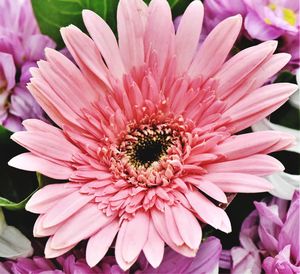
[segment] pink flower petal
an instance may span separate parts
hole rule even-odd
[[[70,52],[83,73],[87,78],[89,80],[97,85],[97,79],[94,79],[94,76],[101,80],[105,85],[109,87],[110,85],[108,78],[109,71],[103,61],[100,53],[93,40],[91,39],[79,29],[72,25],[65,28],[61,28],[61,33],[64,41],[67,47]],[[101,87],[98,82],[99,90]]]
[[[185,72],[191,63],[196,51],[198,47],[200,35],[202,27],[203,15],[203,4],[199,1],[193,1],[187,8],[182,16],[175,36],[177,63],[177,74],[180,75]]]
[[[26,210],[27,210],[34,213],[45,213],[57,203],[57,201],[66,196],[74,192],[75,191],[77,191],[76,188],[71,188],[70,186],[69,188],[67,184],[50,184],[35,192],[26,205]]]
[[[226,97],[226,93],[233,87],[239,83],[245,80],[250,73],[262,64],[263,61],[269,58],[274,52],[277,46],[277,41],[270,41],[251,47],[245,49],[241,51],[228,60],[217,73],[214,78],[219,80],[218,93],[222,99],[223,98]]]
[[[212,198],[223,203],[227,203],[227,198],[225,194],[219,187],[208,181],[203,179],[203,177],[199,176],[200,177],[194,176],[196,177],[188,177],[184,179],[186,183],[188,183],[192,184],[198,188],[200,190],[211,197]]]
[[[294,139],[291,135],[284,133],[273,131],[270,134],[270,131],[261,131],[259,132],[249,133],[241,135],[232,136],[224,142],[220,144],[214,149],[214,153],[221,154],[225,156],[227,160],[232,160],[241,158],[256,154],[263,153],[270,153],[284,146],[284,147],[292,144]]]
[[[180,205],[176,206],[172,206],[172,209],[179,232],[185,243],[192,249],[198,249],[201,242],[202,236],[202,230],[200,225],[198,221],[195,217],[189,210],[184,207]]]
[[[148,234],[149,224],[149,215],[143,211],[139,211],[127,224],[122,243],[122,255],[126,263],[130,263],[136,259],[143,248],[143,247],[146,242]]]
[[[219,229],[225,232],[230,232],[231,227],[228,227],[228,222],[230,225],[230,222],[227,215],[224,210],[216,206],[203,195],[200,192],[196,191],[190,191],[185,194],[189,202],[193,208],[202,220],[217,229]],[[226,226],[223,225],[225,224]]]
[[[149,225],[148,237],[143,249],[143,253],[144,251],[145,256],[151,265],[155,268],[159,266],[162,261],[164,253],[164,242],[161,237],[160,237],[153,224],[150,220]]]
[[[116,260],[119,266],[125,271],[129,269],[134,263],[136,258],[133,261],[129,262],[129,263],[124,260],[122,253],[122,249],[124,237],[126,230],[128,221],[123,221],[118,234],[115,247],[115,254]]]
[[[209,173],[217,173],[222,172],[220,173],[228,172],[241,173],[245,173],[254,175],[259,176],[264,176],[269,175],[277,171],[283,171],[284,167],[279,161],[272,157],[267,155],[262,154],[253,155],[248,157],[235,160],[229,161],[220,162],[207,165],[205,168]]]
[[[295,85],[287,83],[278,83],[262,87],[254,91],[247,95],[238,102],[233,106],[224,112],[225,116],[231,116],[231,122],[227,125],[232,132],[234,133],[246,128],[265,117],[271,113],[282,105],[288,100],[289,96],[295,92],[299,88]]]
[[[86,258],[87,262],[90,267],[93,267],[104,257],[112,243],[119,229],[119,221],[116,219],[96,233],[90,238],[87,245],[86,254]]]
[[[144,39],[145,25],[147,18],[147,6],[143,1],[139,0],[121,0],[118,7],[117,14],[117,21],[119,42],[120,52],[125,66],[127,71],[130,71],[133,67],[140,68],[144,63]]]
[[[164,214],[157,210],[153,209],[151,211],[151,217],[153,221],[154,226],[162,239],[173,249],[179,253],[187,257],[194,257],[196,254],[197,250],[192,249],[186,245],[184,244],[180,246],[175,245],[171,239],[168,234],[168,230],[166,228],[166,224],[164,216]]]
[[[148,62],[149,65],[152,62],[157,62],[157,71],[159,77],[162,72],[163,68],[165,67],[167,59],[171,56],[172,52],[175,35],[170,7],[166,1],[162,0],[152,0],[149,5],[148,18],[146,25],[145,35],[144,42],[145,48],[145,52],[146,56],[150,56]],[[157,59],[153,60],[152,51],[154,51],[156,55]]]
[[[52,178],[57,179],[68,179],[72,173],[73,169],[69,167],[63,166],[42,158],[38,157],[31,153],[23,153],[11,159],[8,163],[10,166],[24,170],[29,171],[35,171]]]
[[[62,249],[69,246],[76,244],[82,240],[87,238],[91,236],[98,231],[103,227],[107,225],[112,221],[113,217],[108,217],[99,210],[95,204],[87,204],[68,219],[63,223],[61,225],[54,235],[51,243],[51,247],[55,249]],[[81,221],[84,220],[84,222]]]
[[[52,88],[47,85],[44,80],[41,76],[39,70],[32,67],[30,71],[35,78],[27,86],[28,89],[39,104],[53,121],[60,126],[64,125],[79,125],[77,121],[78,117],[66,104],[63,100],[56,95]]]
[[[238,192],[253,193],[269,191],[273,188],[271,183],[265,179],[253,175],[240,173],[215,173],[211,174],[204,175],[204,178],[212,182],[221,188],[225,192],[232,192],[236,193]]]
[[[207,37],[201,46],[192,63],[188,71],[188,75],[191,77],[196,77],[202,75],[206,79],[210,77],[220,69],[223,64],[235,41],[240,31],[242,23],[242,17],[238,15],[226,19],[216,26],[213,30]]]
[[[185,243],[182,237],[179,232],[179,230],[175,221],[175,215],[170,207],[171,206],[165,205],[165,220],[168,232],[171,239],[174,243],[175,245],[179,246]]]
[[[45,258],[54,258],[58,257],[63,254],[67,252],[73,248],[74,248],[75,245],[73,245],[63,248],[59,249],[55,249],[51,247],[52,243],[53,237],[50,237],[47,242],[45,248]]]
[[[31,151],[35,155],[50,161],[61,164],[61,162],[71,162],[74,154],[79,152],[78,148],[76,147],[67,140],[66,137],[53,134],[50,132],[32,132],[28,131],[26,132],[18,132],[14,133],[11,137],[14,141],[22,145]]]
[[[33,232],[34,237],[42,237],[51,236],[56,232],[59,227],[59,225],[53,226],[49,228],[44,228],[43,226],[43,222],[45,218],[45,214],[41,214],[37,219],[34,225]]]
[[[112,75],[118,79],[122,79],[122,77],[125,71],[120,52],[115,36],[110,28],[104,20],[94,12],[87,10],[83,10],[83,20],[86,27],[88,31],[91,36],[104,59]]]
[[[54,226],[66,220],[71,216],[74,214],[94,198],[94,196],[92,195],[85,195],[81,194],[78,192],[74,192],[70,194],[59,200],[45,215],[45,217],[43,221],[43,227],[46,228]]]

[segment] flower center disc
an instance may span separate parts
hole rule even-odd
[[[130,132],[126,137],[125,143],[121,144],[122,145],[122,149],[129,158],[131,164],[137,168],[142,167],[148,168],[153,163],[160,160],[161,157],[166,154],[169,147],[172,143],[173,135],[173,131],[162,125],[151,125],[149,126],[144,126],[140,129],[135,129]]]

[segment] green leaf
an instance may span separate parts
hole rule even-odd
[[[19,202],[14,202],[7,199],[3,197],[0,197],[0,208],[3,207],[9,210],[19,210],[24,209],[26,204],[32,195],[39,189],[44,186],[43,181],[43,175],[39,174],[41,173],[36,173],[37,176],[38,188],[29,195],[26,198]]]
[[[182,15],[185,10],[187,7],[193,0],[168,0],[170,6],[172,11],[173,18],[175,18],[177,16]],[[148,5],[151,1],[152,0],[144,0],[144,3],[145,1]]]
[[[10,142],[10,137],[12,133],[13,132],[11,132],[5,128],[0,125],[0,146],[1,144],[5,144],[9,142]]]
[[[34,193],[30,194],[30,195],[20,202],[14,202],[2,197],[0,197],[0,207],[3,207],[9,210],[19,210],[24,209],[27,202],[33,194]]]
[[[287,82],[296,83],[296,78],[294,74],[293,74],[289,71],[284,71],[280,73],[274,82],[274,83]]]
[[[82,18],[81,13],[83,9],[88,9],[93,11],[100,15],[110,26],[116,34],[116,15],[118,0],[32,0],[33,9],[42,33],[47,35],[56,41],[58,48],[65,47],[59,31],[61,27],[67,26],[71,24],[75,25],[85,32],[85,29]],[[192,0],[168,0],[169,3],[172,9],[173,16],[175,17],[183,13],[186,8]],[[148,4],[151,0],[143,0]]]
[[[47,35],[56,41],[58,48],[62,48],[64,45],[59,31],[61,27],[67,26],[71,24],[75,25],[81,29],[85,30],[83,22],[81,13],[83,9],[87,9],[95,11],[98,14],[104,19],[105,19],[114,31],[116,28],[116,12],[118,0],[32,0],[33,9],[40,27],[42,33]]]

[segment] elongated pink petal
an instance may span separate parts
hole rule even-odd
[[[118,7],[117,14],[117,19],[118,33],[120,52],[125,66],[127,71],[130,71],[133,67],[140,68],[144,63],[144,41],[145,23],[147,19],[147,9],[146,5],[143,1],[139,0],[121,0]]]
[[[209,173],[217,173],[221,172],[222,173],[226,172],[241,173],[245,173],[254,175],[259,176],[264,176],[269,175],[275,172],[284,170],[284,166],[280,162],[274,158],[270,156],[262,154],[254,155],[248,157],[235,160],[215,163],[207,165],[205,168]]]
[[[199,181],[196,186],[197,188],[214,199],[223,203],[227,203],[227,198],[224,192],[217,186],[206,180],[199,180]]]
[[[93,199],[95,197],[92,195],[87,195],[81,194],[78,192],[73,192],[62,199],[51,208],[45,215],[45,217],[43,223],[44,228],[46,228],[51,227],[60,223],[66,220]]]
[[[171,239],[174,243],[175,245],[179,246],[185,243],[179,232],[177,225],[175,221],[175,215],[170,207],[171,206],[165,205],[165,220],[168,232]]]
[[[60,165],[57,164],[48,160],[38,157],[31,153],[24,153],[18,155],[11,159],[8,163],[10,166],[24,170],[38,172],[49,177],[56,179],[68,179],[72,173],[73,169],[69,167]]]
[[[122,246],[122,255],[124,259],[127,263],[130,263],[137,258],[141,251],[147,239],[149,226],[149,215],[143,211],[139,211],[135,216],[135,217],[128,222],[124,236]]]
[[[26,210],[27,210],[34,213],[41,213],[39,214],[45,213],[56,204],[56,202],[65,196],[77,191],[77,189],[75,188],[70,187],[69,188],[67,184],[50,184],[35,192],[26,205]]]
[[[73,155],[79,152],[78,148],[72,144],[64,137],[59,136],[48,132],[15,132],[11,137],[11,139],[25,147],[29,150],[34,154],[41,157],[56,163],[61,163],[61,161],[68,162],[72,161]]]
[[[89,108],[91,103],[100,97],[99,96],[96,90],[90,86],[79,69],[67,58],[62,54],[52,49],[47,49],[46,54],[48,62],[42,61],[38,61],[39,71],[46,84],[50,86],[57,96],[59,96],[69,107],[75,113],[79,116],[82,114],[81,111],[82,108]],[[52,94],[47,94],[51,97],[52,97]],[[83,94],[82,90],[86,91]],[[62,89],[65,92],[61,92]]]
[[[184,241],[190,248],[194,249],[198,249],[199,246],[201,242],[202,236],[202,230],[200,225],[195,216],[187,209],[180,205],[176,206],[172,206],[172,209],[175,219],[179,232],[182,237]]]
[[[152,209],[151,212],[151,217],[153,221],[154,226],[157,231],[162,239],[173,249],[179,253],[187,257],[194,257],[196,254],[197,250],[191,248],[184,244],[180,246],[176,246],[171,239],[168,234],[168,232],[166,228],[166,223],[165,221],[164,214],[158,211],[159,210]]]
[[[96,45],[104,59],[112,75],[119,79],[122,79],[123,74],[125,71],[120,52],[115,36],[110,28],[104,20],[94,12],[87,10],[83,10],[82,14],[84,23],[89,33],[93,39]]]
[[[276,147],[287,146],[292,144],[294,140],[293,136],[285,133],[273,131],[270,135],[270,131],[261,131],[259,132],[249,133],[241,135],[232,136],[225,141],[214,149],[214,153],[219,154],[223,154],[228,160],[232,160],[241,158],[256,154],[263,153],[270,153],[277,150]]]
[[[116,260],[119,266],[125,271],[127,270],[134,264],[135,260],[129,263],[124,260],[122,253],[122,248],[124,237],[126,230],[128,221],[123,221],[120,227],[120,229],[117,238],[115,248],[115,254]]]
[[[216,206],[203,195],[200,192],[196,191],[190,191],[185,194],[189,202],[193,208],[197,213],[202,220],[217,229],[219,229],[227,233],[231,231],[228,230],[228,226],[223,227],[223,223],[228,225],[228,217],[224,210]]]
[[[33,79],[27,86],[28,89],[39,104],[53,121],[60,126],[65,125],[71,125],[69,126],[79,125],[77,121],[78,116],[72,111],[62,99],[58,97],[52,89],[44,83],[44,81],[39,74],[37,68],[31,68],[31,73],[35,75],[35,80]],[[48,95],[51,94],[51,96]]]
[[[93,267],[104,257],[113,241],[119,229],[119,224],[118,220],[114,220],[108,225],[95,234],[89,239],[86,250],[86,258],[87,262],[90,267]]]
[[[172,54],[172,50],[175,36],[170,7],[166,1],[162,0],[154,0],[150,2],[149,7],[148,19],[146,25],[145,36],[144,40],[145,50],[146,55],[150,55],[150,59],[147,63],[153,62],[157,62],[158,70],[158,75],[162,74],[162,71],[166,64],[167,58]],[[157,58],[156,60],[152,60],[152,51],[154,51]]]
[[[103,61],[100,53],[93,40],[88,37],[88,36],[75,26],[71,25],[60,30],[63,39],[67,47],[70,52],[83,73],[88,80],[95,84],[96,80],[92,77],[94,76],[98,77],[106,86],[110,87],[110,84],[108,78],[109,71]],[[100,89],[101,92],[101,87],[97,87]]]
[[[218,71],[223,64],[235,41],[240,31],[242,23],[242,17],[239,15],[230,17],[219,23],[207,37],[201,46],[192,63],[188,71],[188,75],[192,77],[196,77],[202,74],[205,79],[211,76]]]
[[[265,117],[271,113],[282,105],[287,101],[289,96],[295,92],[298,88],[297,86],[292,84],[286,83],[278,83],[262,87],[252,92],[247,96],[242,99],[233,106],[224,112],[225,116],[231,116],[231,121],[227,127],[234,133],[246,128]]]
[[[290,61],[291,57],[291,55],[286,53],[279,53],[275,54],[267,60],[256,70],[254,75],[250,75],[254,78],[254,88],[257,88],[264,84],[268,80],[279,71]]]
[[[218,90],[217,91],[221,98],[224,98],[229,90],[243,80],[254,70],[265,60],[270,57],[275,50],[277,46],[277,41],[268,41],[263,43],[246,49],[241,51],[228,60],[216,74],[214,78],[219,80]]]
[[[51,247],[55,249],[61,249],[70,246],[79,242],[84,239],[88,238],[98,231],[103,227],[107,225],[112,221],[113,217],[108,217],[99,210],[95,204],[87,204],[62,224],[53,237],[51,244]],[[84,220],[84,222],[81,221]]]
[[[202,27],[203,15],[203,6],[201,1],[193,1],[187,8],[182,16],[176,33],[175,40],[176,47],[175,51],[177,58],[177,74],[180,75],[185,72],[191,63],[196,51],[198,47],[199,40]]]
[[[273,188],[271,183],[265,179],[254,175],[245,174],[241,173],[214,173],[210,174],[204,175],[204,178],[212,182],[217,185],[225,192],[238,192],[253,193],[269,191]]]
[[[33,232],[34,237],[44,237],[53,235],[57,230],[59,227],[59,225],[53,226],[49,228],[44,228],[43,226],[43,222],[45,218],[45,214],[41,214],[37,219],[34,225]]]
[[[236,103],[242,98],[254,90],[258,88],[284,67],[287,64],[291,57],[289,54],[283,53],[278,53],[280,54],[275,54],[269,58],[267,58],[256,68],[248,75],[244,82],[243,80],[238,86],[231,88],[227,93],[223,92],[220,94],[221,98],[228,96],[225,100],[226,102],[227,108],[229,108]]]
[[[54,258],[58,257],[63,254],[67,252],[73,248],[74,248],[75,245],[73,245],[63,248],[59,249],[55,249],[51,247],[52,243],[53,237],[50,237],[47,242],[45,248],[45,257],[48,258]]]
[[[28,119],[22,122],[22,123],[27,131],[38,132],[50,132],[53,134],[58,135],[62,137],[64,137],[63,131],[60,129],[41,120],[35,119]]]
[[[150,221],[149,224],[148,238],[143,248],[143,251],[145,256],[151,265],[155,268],[159,266],[163,258],[164,252],[164,242],[156,230],[152,221]]]

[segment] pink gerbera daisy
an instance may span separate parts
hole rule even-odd
[[[9,165],[26,170],[35,171],[56,179],[67,179],[67,183],[47,185],[33,195],[26,207],[29,211],[40,214],[34,228],[34,236],[39,237],[50,236],[44,252],[48,258],[59,256],[72,248],[82,240],[87,239],[86,258],[90,266],[96,265],[103,257],[115,239],[115,258],[122,269],[128,269],[135,261],[142,250],[152,267],[157,267],[162,260],[165,243],[178,252],[189,257],[195,256],[201,241],[201,228],[199,220],[225,232],[231,232],[230,221],[224,210],[216,205],[227,202],[226,192],[262,192],[270,189],[270,184],[262,177],[283,169],[282,165],[275,159],[265,154],[288,147],[293,141],[289,135],[272,131],[250,133],[239,135],[235,134],[268,115],[284,103],[297,87],[286,83],[260,87],[265,81],[284,66],[289,60],[288,54],[273,54],[278,43],[271,41],[246,49],[225,62],[227,56],[239,33],[242,21],[240,16],[230,17],[219,24],[208,36],[198,50],[198,43],[203,15],[203,8],[200,1],[193,1],[185,12],[176,33],[173,26],[170,8],[166,0],[153,0],[148,7],[142,0],[120,0],[117,13],[119,42],[103,19],[91,11],[85,10],[83,14],[84,23],[92,39],[73,25],[62,29],[62,36],[78,67],[57,51],[50,49],[46,50],[47,61],[38,62],[38,68],[31,69],[33,77],[29,86],[30,91],[46,112],[60,128],[55,127],[38,120],[28,120],[23,123],[28,131],[15,133],[11,138],[31,151],[12,158]]]

